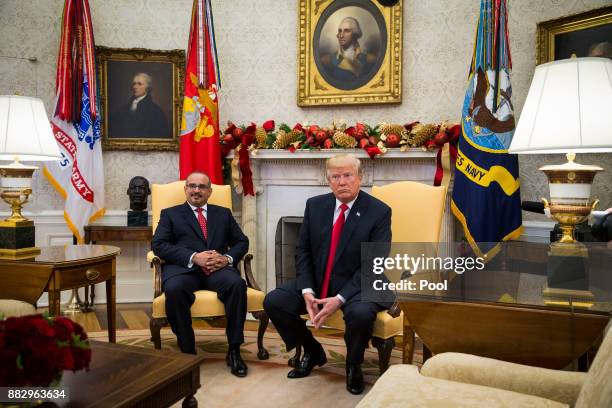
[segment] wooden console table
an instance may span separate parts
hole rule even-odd
[[[85,227],[85,234],[84,239],[86,244],[90,243],[94,244],[99,241],[151,241],[152,237],[152,226],[119,226],[97,225],[89,225]]]
[[[112,246],[100,245],[68,245],[66,246],[43,247],[40,254],[32,258],[18,260],[8,259],[0,259],[0,278],[3,282],[0,286],[0,298],[18,299],[34,305],[44,291],[48,292],[49,302],[49,314],[54,315],[60,315],[60,291],[89,286],[97,283],[106,282],[106,288],[108,328],[109,341],[114,343],[116,326],[115,314],[116,302],[116,258],[120,253],[120,248]]]
[[[85,232],[84,237],[85,244],[95,244],[100,241],[104,242],[138,241],[152,241],[152,226],[120,226],[98,225],[88,225],[84,227]],[[95,285],[85,286],[85,301],[81,302],[83,307],[82,311],[90,311],[93,309],[95,296]],[[91,288],[91,294],[88,293]]]
[[[167,407],[184,398],[183,407],[198,407],[194,395],[200,387],[200,365],[205,358],[201,355],[197,356],[172,352],[165,352],[133,346],[113,344],[90,340],[92,351],[92,359],[90,365],[90,371],[64,372],[60,386],[68,389],[69,401],[54,400],[61,407],[98,407],[102,408],[121,407]]]

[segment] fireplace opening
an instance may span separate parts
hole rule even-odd
[[[284,283],[295,279],[295,255],[296,245],[298,240],[300,227],[303,221],[303,217],[291,216],[286,216],[280,218],[277,224],[275,235],[275,265],[276,287],[280,286]]]

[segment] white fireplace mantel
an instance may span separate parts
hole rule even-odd
[[[268,291],[275,287],[275,234],[278,221],[283,216],[302,216],[306,201],[309,197],[330,192],[325,175],[325,160],[337,154],[348,152],[340,149],[289,152],[285,150],[259,150],[250,154],[251,165],[256,196],[247,196],[242,198],[242,227],[250,242],[249,252],[255,255],[254,273],[257,281]],[[373,185],[383,185],[394,182],[408,180],[432,184],[436,168],[436,152],[430,152],[420,149],[411,149],[403,153],[397,149],[389,149],[385,154],[371,160],[363,150],[356,150],[353,154],[361,159],[364,172],[362,187],[368,193]],[[452,241],[452,219],[447,205],[442,233],[442,240]]]

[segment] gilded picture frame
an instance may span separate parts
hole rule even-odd
[[[297,102],[299,106],[349,105],[358,104],[384,104],[401,103],[402,97],[402,0],[392,7],[386,7],[373,0],[299,0],[298,83]]]
[[[96,51],[100,89],[102,148],[106,150],[165,151],[163,150],[177,151],[179,147],[180,124],[183,93],[185,64],[185,50],[152,50],[139,48],[123,49],[98,46]]]
[[[537,65],[548,62],[573,57],[585,57],[591,54],[600,54],[597,49],[598,45],[608,42],[607,49],[612,46],[612,6],[604,7],[573,15],[538,23],[537,28],[537,40],[536,61]],[[603,48],[599,45],[599,51]]]

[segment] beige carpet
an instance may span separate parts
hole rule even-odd
[[[366,352],[363,367],[367,389],[361,396],[355,396],[345,391],[345,347],[343,339],[334,337],[317,337],[326,350],[328,362],[324,367],[316,368],[308,378],[291,380],[286,377],[288,370],[287,361],[294,353],[287,353],[284,344],[276,333],[269,332],[265,334],[264,344],[270,354],[270,360],[261,361],[257,359],[256,332],[245,331],[245,342],[241,348],[241,354],[249,366],[248,377],[238,378],[230,374],[224,360],[227,349],[227,343],[223,329],[196,329],[196,347],[206,358],[201,367],[201,388],[196,395],[200,406],[213,407],[316,407],[331,406],[335,408],[354,406],[367,392],[378,377],[378,356],[376,348],[369,348]],[[153,348],[148,330],[117,330],[117,343],[149,348]],[[170,330],[163,329],[162,334],[162,349],[177,351],[176,339]],[[401,364],[401,351],[397,349],[392,351],[391,364]],[[90,335],[91,339],[106,340],[106,332],[97,332]]]

